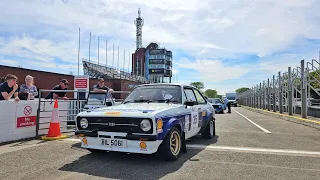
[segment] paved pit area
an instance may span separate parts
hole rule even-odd
[[[17,179],[32,180],[57,180],[63,179],[74,180],[101,179],[124,179],[128,180],[143,179],[230,179],[286,179],[290,180],[295,179],[320,179],[320,130],[253,112],[240,107],[235,107],[230,114],[217,114],[216,126],[217,136],[211,140],[203,140],[200,136],[188,141],[188,152],[175,162],[165,162],[157,155],[147,155],[116,153],[108,153],[92,154],[81,147],[78,139],[70,139],[46,142],[36,140],[14,143],[0,146],[0,180],[13,180]]]

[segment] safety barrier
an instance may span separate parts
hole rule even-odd
[[[294,67],[295,68],[288,67],[288,72],[283,73],[279,72],[277,77],[274,75],[272,79],[268,79],[256,85],[250,89],[242,93],[238,94],[238,102],[243,105],[275,112],[278,111],[282,114],[286,112],[290,115],[293,115],[294,113],[301,114],[301,118],[307,118],[308,114],[310,116],[315,114],[315,111],[319,111],[320,101],[320,63],[316,60],[312,59],[312,62],[305,62],[305,60],[301,60],[300,66]]]
[[[0,143],[18,140],[27,138],[31,138],[36,136],[36,123],[37,115],[38,101],[36,100],[23,101],[15,102],[13,99],[8,101],[0,101],[0,115],[1,113],[0,122]]]
[[[37,98],[33,100],[20,100],[18,103],[13,100],[5,101],[0,101],[0,143],[10,142],[23,139],[39,137],[43,135],[47,135],[52,114],[54,104],[54,100],[46,99],[42,98]],[[84,110],[84,107],[87,101],[82,99],[77,98],[77,99],[62,100],[58,100],[59,105],[59,109],[60,127],[62,133],[73,132],[75,129],[75,118],[77,114]],[[41,89],[39,92],[39,97],[45,92],[75,92],[78,96],[80,92],[72,90],[45,90]],[[125,94],[126,96],[131,92],[127,91],[116,91],[111,94]],[[114,99],[114,105],[120,104],[124,99]]]
[[[75,128],[75,119],[78,113],[84,111],[84,107],[87,101],[82,99],[76,98],[78,99],[58,100],[59,106],[59,112],[61,133],[65,133],[74,132]],[[51,119],[52,110],[53,108],[54,100],[40,98],[42,99],[38,99],[37,117],[36,132],[36,138],[43,135],[47,135],[47,133]],[[45,92],[47,93],[54,92],[70,92],[78,95],[75,97],[79,97],[79,93],[83,93],[87,91],[64,90],[45,90],[41,89],[39,92],[39,97],[41,97],[41,94]],[[115,91],[111,94],[125,94],[127,95],[131,92],[127,91]],[[120,104],[125,99],[113,99],[115,105]]]

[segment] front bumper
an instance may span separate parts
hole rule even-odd
[[[86,148],[102,150],[109,151],[126,152],[130,153],[151,154],[157,152],[158,148],[162,142],[162,140],[158,140],[157,141],[156,136],[150,135],[129,135],[126,133],[103,132],[101,131],[91,132],[77,131],[76,131],[75,135],[79,135],[79,137],[81,141],[81,146],[82,148]],[[103,145],[102,141],[103,141],[108,139],[109,143],[112,140],[120,140],[126,146],[120,147],[107,145]],[[141,143],[142,143],[146,146],[143,148],[141,148]]]

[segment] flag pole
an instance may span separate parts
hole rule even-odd
[[[79,72],[80,60],[80,26],[79,28],[79,38],[78,51],[78,74],[79,76]]]

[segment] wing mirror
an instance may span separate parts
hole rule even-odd
[[[187,106],[185,107],[189,106],[193,106],[197,104],[195,101],[185,101],[184,104],[185,105]]]

